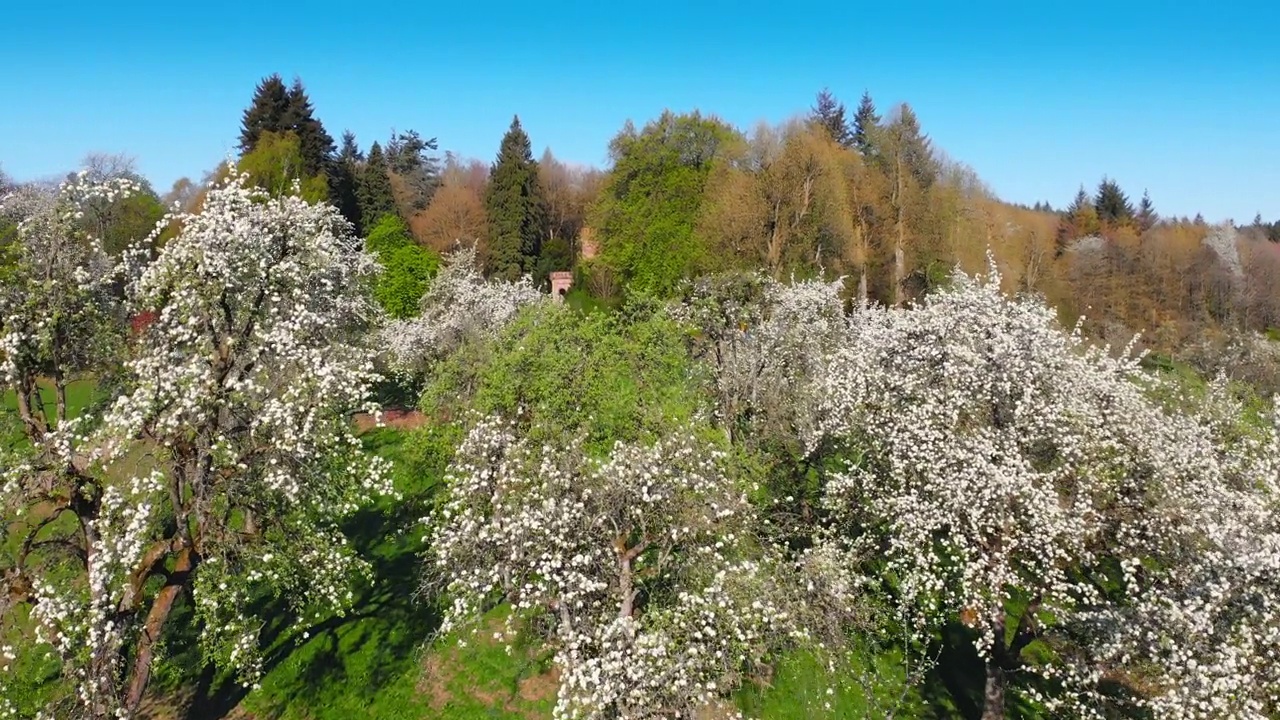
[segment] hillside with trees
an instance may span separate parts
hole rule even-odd
[[[159,195],[125,155],[92,154],[62,181],[0,184],[0,718],[556,718],[1134,718],[1280,719],[1280,220],[1220,224],[1162,215],[1156,200],[1111,178],[1062,178],[1063,195],[1028,207],[999,199],[973,169],[949,157],[908,102],[882,107],[866,92],[852,110],[826,88],[787,121],[739,128],[708,111],[665,111],[624,124],[609,144],[607,168],[581,167],[544,152],[515,115],[487,159],[461,157],[413,129],[367,139],[327,130],[302,81],[269,75],[248,93],[235,156]],[[550,295],[550,276],[573,273],[567,297]]]

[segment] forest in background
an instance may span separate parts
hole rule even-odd
[[[670,295],[683,279],[720,270],[762,268],[773,277],[845,276],[849,298],[898,306],[940,285],[955,267],[981,273],[991,249],[1009,291],[1040,293],[1069,325],[1082,316],[1089,335],[1119,345],[1140,332],[1142,347],[1167,353],[1206,342],[1223,346],[1242,332],[1264,332],[1280,326],[1280,219],[1212,225],[1197,217],[1163,217],[1145,190],[1138,199],[1106,176],[1087,187],[1079,179],[1063,178],[1063,197],[1026,206],[1003,202],[984,185],[978,172],[936,148],[909,103],[881,111],[866,93],[852,111],[826,90],[792,120],[744,129],[730,126],[712,114],[664,112],[639,126],[628,121],[608,146],[611,167],[600,169],[563,163],[548,149],[535,159],[532,140],[514,117],[492,163],[440,150],[439,141],[409,129],[363,145],[348,131],[335,140],[321,121],[300,79],[288,84],[275,74],[258,84],[242,119],[237,166],[261,186],[279,190],[298,179],[305,198],[330,200],[364,237],[387,215],[398,219],[409,232],[396,231],[437,256],[430,262],[405,249],[392,268],[411,288],[438,255],[463,245],[476,246],[486,274],[510,280],[527,273],[543,288],[550,271],[574,270],[577,287],[606,302],[617,301],[625,289]],[[204,188],[228,172],[225,162],[199,181],[181,178],[163,195],[151,190],[122,207],[104,228],[108,248],[155,222],[169,205],[196,208]],[[95,155],[86,161],[96,175],[135,174],[126,156]]]

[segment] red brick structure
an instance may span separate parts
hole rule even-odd
[[[568,271],[558,271],[550,273],[551,293],[553,300],[557,302],[563,302],[564,296],[568,291],[572,284],[572,273]]]

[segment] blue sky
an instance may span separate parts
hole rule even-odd
[[[1249,222],[1255,213],[1280,219],[1280,6],[1246,2],[944,2],[812,3],[797,2],[499,3],[414,3],[412,8],[371,1],[350,4],[162,3],[93,3],[70,9],[50,3],[17,3],[4,11],[6,29],[0,42],[0,167],[20,180],[61,174],[91,151],[130,153],[160,192],[183,174],[197,178],[231,151],[255,83],[272,72],[301,77],[331,135],[351,128],[364,146],[396,129],[415,129],[461,155],[491,160],[513,113],[519,114],[535,145],[570,161],[604,166],[608,141],[629,117],[640,123],[665,109],[710,111],[745,129],[760,120],[779,121],[807,109],[824,85],[852,107],[866,88],[883,108],[903,100],[912,104],[935,143],[976,170],[1002,198],[1066,204],[1081,182],[1092,188],[1107,173],[1136,200],[1146,188],[1161,212]]]

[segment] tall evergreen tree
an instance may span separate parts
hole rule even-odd
[[[865,156],[874,155],[874,133],[881,120],[874,103],[869,93],[864,91],[853,119],[851,144]]]
[[[330,175],[333,155],[336,148],[333,139],[314,115],[314,109],[300,78],[295,78],[287,94],[288,103],[285,118],[287,129],[292,130],[298,136],[306,175]]]
[[[485,201],[490,233],[489,241],[491,269],[496,276],[509,280],[517,279],[521,274],[534,272],[547,226],[546,205],[539,182],[538,166],[532,155],[531,142],[516,116],[503,138],[497,158],[491,170]]]
[[[396,205],[389,174],[381,146],[375,141],[369,151],[367,160],[362,171],[357,194],[359,210],[364,229],[372,228],[384,215],[397,215]]]
[[[844,147],[850,147],[853,142],[853,129],[847,119],[845,106],[836,99],[827,88],[818,93],[815,106],[811,109],[810,121],[822,127],[835,142]]]
[[[1147,191],[1144,188],[1144,192],[1138,207],[1136,215],[1136,221],[1141,232],[1145,232],[1155,225],[1159,220],[1159,216],[1156,211]]]
[[[1117,226],[1128,224],[1134,220],[1134,209],[1129,199],[1116,182],[1104,176],[1098,187],[1094,203],[1099,219],[1104,225]]]
[[[259,82],[250,105],[243,114],[239,146],[242,155],[252,152],[263,132],[283,132],[289,129],[290,93],[279,74],[273,74]]]
[[[918,119],[910,105],[903,103],[900,107],[897,115],[889,125],[887,129],[892,138],[896,153],[901,153],[901,158],[920,187],[925,190],[929,189],[936,180],[939,172],[938,164],[933,155],[930,139],[922,131]]]
[[[363,154],[359,148],[354,134],[349,130],[343,132],[341,149],[333,166],[333,178],[330,184],[331,201],[353,226],[357,235],[363,236],[362,220],[360,211],[359,192],[363,158]]]

